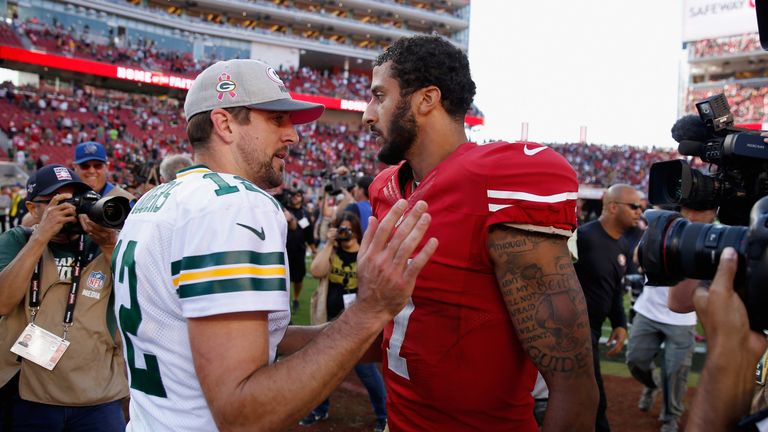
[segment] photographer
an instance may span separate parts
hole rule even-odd
[[[107,163],[107,158],[106,151],[103,145],[94,141],[79,143],[75,149],[74,170],[77,175],[81,177],[83,182],[96,192],[103,196],[125,196],[130,202],[132,206],[137,199],[134,195],[107,181],[109,175]]]
[[[765,336],[750,329],[745,306],[733,288],[733,280],[736,273],[738,258],[735,249],[728,247],[721,254],[717,272],[709,290],[697,288],[693,298],[695,309],[704,327],[708,342],[708,352],[697,391],[692,405],[686,431],[718,431],[735,430],[739,417],[748,413],[752,396],[755,388],[755,366],[765,351],[767,345]]]
[[[663,402],[659,418],[663,422],[661,432],[678,431],[678,422],[684,411],[683,399],[687,390],[687,379],[693,356],[696,319],[696,313],[678,313],[670,309],[668,302],[670,287],[647,285],[633,306],[636,313],[629,339],[627,355],[627,365],[633,377],[645,385],[637,407],[642,411],[649,411],[657,394],[663,389]],[[715,218],[716,210],[700,210],[683,207],[681,211],[682,216],[692,222],[705,223],[712,223]],[[662,364],[660,378],[654,378],[654,359],[658,357]],[[686,286],[691,285],[687,280],[682,283]]]
[[[11,408],[4,399],[3,414],[13,411],[13,417],[2,421],[14,430],[123,431],[125,426],[120,400],[128,395],[125,367],[110,303],[112,284],[110,260],[117,236],[115,231],[101,227],[82,214],[78,215],[75,206],[67,201],[74,195],[90,190],[72,170],[60,165],[49,165],[39,170],[28,185],[27,207],[39,222],[31,231],[20,226],[0,235],[0,332],[0,379],[5,395],[14,395]],[[18,342],[22,334],[32,336],[22,340],[29,348]],[[77,223],[86,234],[78,234]]]
[[[310,269],[311,274],[321,280],[317,290],[312,299],[312,325],[318,325],[337,318],[356,299],[358,286],[357,279],[357,257],[363,233],[359,219],[351,212],[344,212],[335,218],[328,231],[326,244],[313,259]],[[382,376],[376,363],[360,363],[355,366],[354,370],[367,390],[376,416],[374,432],[383,432],[386,425],[386,395]],[[327,419],[330,406],[330,398],[327,398],[302,420],[299,424],[305,426],[311,425],[318,421]]]

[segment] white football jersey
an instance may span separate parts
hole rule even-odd
[[[268,311],[270,362],[275,358],[277,345],[284,335],[290,318],[288,288],[288,262],[285,250],[287,227],[285,217],[278,203],[265,192],[243,178],[215,172],[198,165],[179,172],[177,180],[156,187],[147,193],[136,203],[121,232],[113,256],[115,308],[123,338],[130,388],[130,421],[127,431],[213,431],[216,426],[195,373],[186,319],[245,311]]]

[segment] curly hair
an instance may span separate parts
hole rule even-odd
[[[466,54],[447,40],[439,36],[427,36],[421,35],[399,39],[382,53],[375,61],[375,66],[380,66],[387,62],[392,62],[391,69],[393,78],[397,80],[401,88],[400,97],[407,97],[422,88],[433,85],[439,88],[441,92],[441,103],[446,112],[452,117],[458,119],[463,119],[471,105],[477,88],[471,77],[468,58]]]

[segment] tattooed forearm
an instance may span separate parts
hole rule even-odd
[[[540,370],[554,372],[570,372],[591,369],[591,353],[586,304],[563,239],[542,234],[527,232],[509,228],[502,228],[490,232],[488,249],[494,262],[499,287],[522,346]]]

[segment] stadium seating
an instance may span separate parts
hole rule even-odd
[[[696,111],[694,103],[703,99],[720,93],[724,93],[728,100],[734,115],[735,122],[738,124],[751,123],[757,123],[761,124],[768,121],[766,107],[768,91],[768,86],[752,86],[735,83],[729,83],[722,86],[715,86],[711,87],[694,89],[689,91],[686,97],[686,111],[690,113],[696,113]]]
[[[15,47],[22,47],[22,43],[20,39],[14,30],[8,25],[4,23],[0,23],[0,45]]]
[[[99,89],[77,90],[68,94],[57,94],[50,89],[14,88],[8,84],[3,85],[12,96],[0,99],[0,128],[9,135],[12,123],[17,130],[14,142],[20,144],[34,159],[47,154],[47,162],[70,163],[72,158],[72,146],[84,140],[95,139],[104,141],[112,155],[113,169],[120,182],[131,181],[131,167],[158,160],[166,153],[192,152],[185,138],[183,115],[175,102],[166,99]],[[337,124],[311,124],[298,127],[302,141],[291,148],[286,167],[295,182],[307,187],[322,186],[323,176],[342,164],[355,171],[373,173],[382,168],[376,160],[377,147],[369,134],[355,125]],[[550,144],[554,149],[564,155],[577,171],[580,183],[605,186],[618,182],[633,184],[645,190],[647,186],[648,169],[653,162],[677,157],[676,152],[659,149],[644,149],[625,146],[608,147],[591,144]],[[114,129],[114,138],[110,138],[110,129]]]
[[[736,36],[702,40],[692,42],[690,48],[690,55],[692,59],[706,58],[711,57],[720,57],[735,54],[761,50],[759,38],[758,34],[753,33]]]

